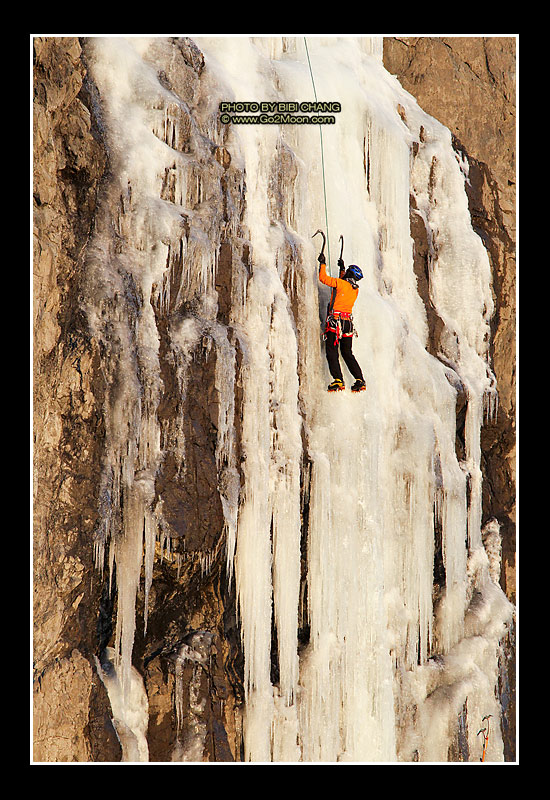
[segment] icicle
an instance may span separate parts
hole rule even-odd
[[[347,259],[359,264],[365,273],[353,319],[360,334],[353,347],[368,380],[365,397],[328,397],[319,322],[328,301],[319,285],[311,233],[324,217],[318,131],[314,125],[231,125],[222,134],[238,169],[244,214],[228,209],[220,187],[223,168],[212,156],[219,134],[218,103],[229,98],[308,99],[312,83],[302,39],[241,39],[238,48],[224,36],[196,40],[205,56],[202,108],[192,110],[158,79],[172,46],[168,40],[97,39],[91,46],[91,69],[101,94],[115,177],[104,200],[88,264],[90,328],[106,350],[106,446],[101,523],[94,537],[95,564],[103,571],[107,545],[110,576],[116,564],[118,608],[114,662],[128,700],[131,694],[135,599],[144,566],[146,627],[157,535],[161,557],[177,566],[177,578],[191,559],[205,578],[220,552],[174,552],[160,502],[153,510],[155,473],[162,458],[157,410],[162,389],[157,318],[168,325],[178,394],[185,397],[193,355],[198,345],[215,350],[218,411],[216,456],[229,581],[235,586],[244,659],[244,750],[247,761],[365,762],[446,759],[455,719],[494,713],[495,646],[511,611],[496,582],[498,541],[492,530],[482,531],[481,425],[497,416],[499,394],[488,361],[489,322],[493,309],[490,264],[481,242],[472,229],[464,186],[469,165],[453,151],[450,132],[423,111],[383,67],[381,38],[314,37],[307,44],[319,98],[342,102],[336,122],[323,128],[328,213],[332,230],[345,235]],[[410,195],[427,230],[429,301],[442,322],[437,358],[427,352],[428,323],[415,272],[409,214]],[[215,285],[221,234],[248,239],[248,264],[232,264],[231,331],[219,322]],[[192,661],[191,691],[197,691],[201,660],[183,648],[175,659],[178,735],[183,727],[182,669]],[[455,449],[457,392],[466,398],[465,455],[459,464]],[[432,598],[436,526],[444,572],[436,608]],[[173,760],[201,757],[201,728],[194,743],[178,741]],[[170,447],[181,462],[185,451],[183,426],[175,421]],[[306,603],[309,641],[298,649],[299,610]],[[235,405],[238,346],[243,406]],[[237,466],[236,419],[240,411],[242,463]],[[302,545],[307,555],[307,586],[301,582]],[[184,304],[195,310],[185,317],[172,313]],[[490,757],[498,759],[498,734]]]

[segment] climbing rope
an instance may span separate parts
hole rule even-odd
[[[322,130],[322,125],[319,125],[321,152],[322,175],[323,181],[324,202],[327,233],[328,265],[328,271],[330,276],[330,264],[331,262],[330,255],[329,231],[327,205],[327,198],[325,180],[324,153]],[[314,93],[315,101],[318,102],[317,94],[307,43],[306,37],[304,35],[304,41],[309,68]]]

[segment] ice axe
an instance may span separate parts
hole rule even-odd
[[[313,234],[312,238],[313,238],[320,233],[323,239],[323,244],[320,253],[320,255],[324,255],[324,251],[326,243],[326,238],[324,232],[320,229],[319,229]]]
[[[340,268],[339,274],[341,278],[344,273],[343,268],[341,265],[343,256],[344,240],[344,238],[342,234],[340,237],[341,245],[340,254],[338,264]]]
[[[489,738],[490,732],[490,726],[489,719],[492,715],[488,714],[482,718],[482,722],[487,721],[486,727],[479,730],[477,735],[479,736],[480,733],[483,734],[483,749],[482,756],[480,760],[482,762],[486,761],[485,760]]]

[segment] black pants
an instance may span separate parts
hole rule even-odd
[[[330,372],[333,378],[343,380],[339,359],[339,349],[350,373],[356,379],[363,380],[363,375],[360,367],[352,351],[353,336],[342,336],[339,341],[339,345],[335,343],[336,337],[336,333],[327,330],[326,335],[326,356]],[[344,325],[348,321],[344,321]]]

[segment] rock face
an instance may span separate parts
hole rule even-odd
[[[110,702],[95,662],[112,639],[116,604],[107,575],[95,569],[92,543],[101,504],[101,472],[106,423],[103,410],[107,387],[98,340],[91,336],[81,309],[85,253],[98,219],[99,199],[109,186],[109,157],[87,70],[85,43],[75,38],[34,38],[34,389],[34,762],[119,762],[123,756]],[[163,515],[170,525],[172,549],[154,558],[146,637],[141,625],[136,630],[134,662],[143,676],[149,704],[149,761],[194,760],[193,744],[201,743],[199,759],[230,762],[241,759],[242,655],[236,623],[235,599],[221,553],[222,508],[217,486],[216,446],[217,396],[215,389],[216,351],[200,338],[194,353],[193,381],[187,387],[184,407],[178,406],[178,375],[170,356],[170,329],[160,303],[153,309],[160,336],[160,363],[165,391],[157,410],[163,441],[176,436],[178,420],[184,419],[186,475],[173,457],[164,459],[154,489],[163,500]],[[514,68],[514,39],[392,39],[384,40],[384,64],[425,109],[449,128],[470,162],[470,201],[473,221],[488,250],[493,269],[497,313],[494,321],[493,360],[500,391],[500,423],[483,431],[485,477],[484,517],[495,516],[504,524],[501,584],[513,601],[515,589],[514,483],[515,395]],[[248,265],[247,244],[237,235],[226,239],[219,250],[216,282],[219,322],[228,324],[233,276]],[[201,53],[187,40],[179,48],[182,97],[201,81]],[[223,146],[213,156],[223,169],[222,202],[239,209],[238,176]],[[411,216],[419,278],[423,271],[422,233]],[[171,274],[177,275],[179,254],[171,254]],[[200,522],[190,531],[184,522],[191,515]],[[239,404],[238,363],[234,403]],[[146,599],[138,594],[138,618]],[[169,174],[163,191],[171,192]],[[174,75],[161,76],[168,86]]]
[[[77,304],[83,255],[93,222],[97,193],[106,163],[104,148],[94,137],[93,120],[82,94],[85,71],[78,39],[34,39],[35,76],[34,129],[34,531],[35,760],[42,761],[89,761],[119,758],[120,749],[110,721],[107,697],[98,680],[90,657],[97,647],[97,612],[101,591],[100,584],[89,579],[93,572],[93,555],[85,541],[92,533],[97,511],[97,482],[103,426],[101,408],[101,382],[97,373],[98,358],[84,331]]]
[[[34,757],[36,761],[120,761],[122,754],[105,688],[96,671],[95,660],[112,638],[115,599],[107,578],[95,570],[92,545],[102,501],[100,480],[105,434],[104,404],[106,387],[97,340],[91,337],[81,310],[85,252],[93,231],[97,226],[98,197],[109,191],[109,158],[99,118],[94,115],[94,86],[88,81],[82,44],[73,38],[34,39],[35,96],[34,101],[34,315],[35,437],[34,460],[34,666],[35,670]],[[157,411],[164,438],[173,436],[176,417],[184,419],[186,468],[196,477],[191,482],[169,456],[158,474],[157,490],[165,502],[164,514],[172,530],[171,551],[155,561],[147,640],[137,631],[134,653],[146,680],[150,719],[149,760],[164,761],[197,725],[203,730],[204,750],[212,760],[233,761],[239,737],[234,722],[219,722],[224,713],[231,715],[240,691],[238,678],[234,688],[227,687],[231,646],[236,640],[235,615],[217,562],[202,581],[204,561],[220,550],[221,512],[214,455],[215,435],[212,426],[216,400],[213,384],[214,359],[206,342],[198,345],[194,363],[194,381],[187,392],[185,409],[177,405],[177,377],[167,349],[169,334],[161,311],[157,306],[162,375],[166,391]],[[208,650],[199,678],[179,654],[204,629],[209,632],[202,647]],[[222,254],[218,276],[220,294],[230,296],[231,251]],[[182,55],[182,71],[189,81],[197,80],[202,64],[191,49]],[[184,527],[188,515],[201,521],[191,532]],[[178,272],[177,253],[172,268]],[[179,713],[173,702],[177,693]]]

